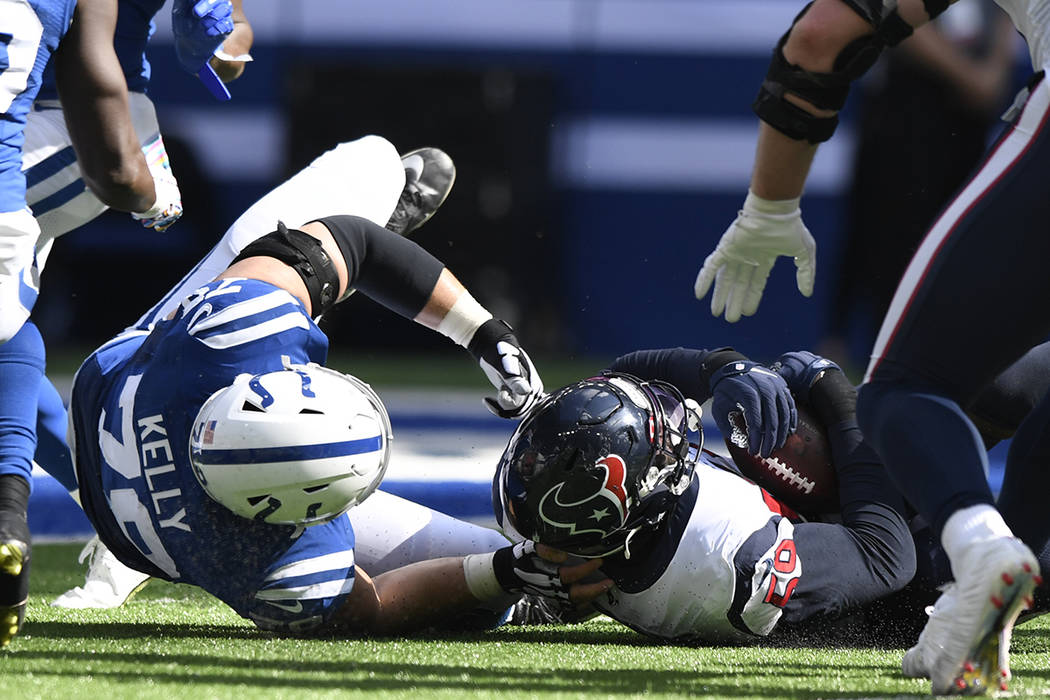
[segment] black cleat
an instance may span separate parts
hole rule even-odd
[[[7,647],[20,629],[24,618],[28,592],[30,561],[30,544],[28,530],[23,519],[21,528],[11,526],[12,522],[9,518],[6,523],[0,520],[0,648]],[[16,529],[23,529],[24,533],[15,533]]]
[[[25,608],[28,597],[31,541],[26,512],[29,493],[28,481],[21,476],[6,474],[0,476],[0,649],[7,647],[20,630],[25,614]]]
[[[445,152],[433,147],[423,147],[402,155],[402,161],[406,175],[406,182],[398,203],[385,228],[401,235],[407,235],[429,220],[446,199],[454,184],[456,173],[455,166],[452,160]]]

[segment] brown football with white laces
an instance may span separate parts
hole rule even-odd
[[[727,447],[735,463],[744,475],[769,492],[778,500],[802,514],[812,516],[839,511],[837,478],[825,429],[822,425],[801,406],[797,405],[798,420],[795,432],[789,435],[783,446],[773,451],[767,459],[747,452],[746,430],[742,413],[734,413],[729,417],[734,427],[733,434],[725,437]]]

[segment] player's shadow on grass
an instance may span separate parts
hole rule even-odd
[[[461,664],[414,664],[409,661],[371,661],[353,657],[329,661],[295,658],[232,659],[225,655],[152,652],[51,650],[16,653],[35,676],[78,677],[90,665],[92,681],[135,682],[147,676],[154,684],[181,684],[191,679],[200,686],[237,686],[250,697],[274,696],[285,692],[345,690],[352,687],[355,692],[428,691],[475,693],[519,693],[525,695],[556,693],[580,697],[651,694],[782,697],[786,687],[792,688],[791,697],[803,699],[828,697],[828,689],[798,690],[798,685],[812,684],[815,678],[827,677],[844,670],[870,677],[896,673],[881,665],[835,664],[831,656],[828,664],[800,663],[777,663],[764,668],[749,667],[746,679],[736,678],[722,666],[695,667],[672,670],[660,670],[646,667],[616,668],[561,669],[555,674],[545,667],[531,670],[502,666],[483,668]],[[834,697],[865,697],[866,692],[835,691]]]
[[[25,633],[52,639],[129,639],[165,637],[172,638],[229,639],[269,639],[270,635],[248,626],[153,623],[106,622],[99,623],[55,621],[28,622],[25,627]]]

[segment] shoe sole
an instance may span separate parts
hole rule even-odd
[[[453,171],[448,185],[444,193],[433,210],[413,227],[405,231],[402,235],[407,238],[415,231],[424,225],[428,220],[434,216],[447,199],[453,188],[457,177],[457,172],[453,164]],[[401,155],[402,161],[411,156],[435,149],[428,147],[422,147],[408,152]]]
[[[132,590],[124,600],[118,607],[122,606],[128,602],[150,582],[151,578],[146,578]]]
[[[0,650],[8,647],[12,640],[19,632],[24,616],[26,601],[14,606],[0,606]]]
[[[113,604],[99,604],[98,599],[88,599],[75,592],[85,590],[78,587],[64,593],[50,603],[50,606],[65,609],[115,609],[121,607],[127,603],[150,582],[151,578],[146,578],[129,592],[120,602]]]
[[[24,617],[26,600],[24,600],[14,605],[6,605],[0,606],[0,648],[6,648],[19,631]],[[23,548],[14,544],[6,542],[0,545],[0,573],[11,576],[17,576],[22,573],[25,557],[25,552]]]
[[[1008,666],[1009,646],[1013,625],[1022,611],[1031,604],[1032,593],[1041,580],[1027,561],[1015,571],[1003,571],[997,580],[1000,584],[989,595],[985,615],[978,626],[977,642],[959,665],[950,682],[941,688],[933,687],[934,694],[951,695],[972,695],[983,694],[991,689],[1006,690],[1010,672]]]

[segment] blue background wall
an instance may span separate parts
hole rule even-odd
[[[710,316],[706,300],[695,301],[691,288],[698,269],[743,201],[750,172],[757,124],[749,108],[765,70],[771,47],[804,3],[791,0],[372,0],[245,0],[256,35],[254,62],[231,88],[233,101],[220,105],[176,65],[165,7],[149,54],[155,71],[151,90],[167,140],[178,149],[171,156],[188,202],[185,220],[162,236],[143,232],[121,215],[110,215],[59,243],[46,282],[40,321],[49,340],[99,341],[126,323],[133,313],[100,318],[101,300],[131,284],[147,299],[165,290],[256,197],[304,164],[304,130],[295,128],[305,106],[338,97],[339,110],[324,109],[332,143],[374,129],[405,150],[426,143],[446,147],[460,165],[460,185],[442,215],[430,222],[419,240],[453,267],[481,299],[513,322],[539,352],[605,357],[640,347],[735,345],[758,359],[770,359],[788,347],[813,347],[823,336],[841,243],[842,194],[848,185],[852,146],[852,106],[847,106],[839,133],[818,154],[803,206],[806,222],[820,243],[816,295],[806,301],[795,290],[793,266],[785,260],[776,265],[759,314],[732,326]],[[468,143],[483,126],[450,118],[459,99],[465,111],[479,104],[511,127],[493,127],[506,148],[488,148],[489,160],[458,156],[453,145]],[[434,94],[427,81],[436,73],[475,76],[478,94]],[[400,345],[406,330],[395,321],[386,322],[386,333],[355,333],[356,343]],[[124,279],[115,289],[97,274],[99,265],[116,265]],[[525,149],[511,142],[524,132],[534,141]],[[316,83],[324,73],[359,78]],[[409,336],[425,349],[434,339]],[[513,183],[522,171],[536,182]],[[532,126],[513,122],[524,113]]]

